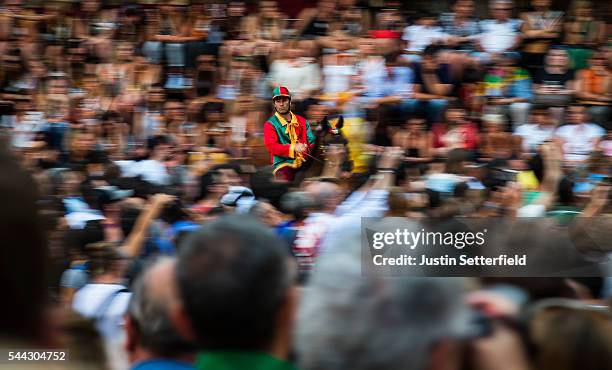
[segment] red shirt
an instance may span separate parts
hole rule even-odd
[[[473,150],[477,148],[478,144],[478,129],[476,125],[470,122],[465,122],[451,128],[446,124],[438,123],[440,124],[433,124],[432,131],[434,138],[433,147],[435,148],[454,147],[469,150]]]

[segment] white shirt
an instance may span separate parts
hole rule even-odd
[[[13,130],[13,146],[20,148],[28,148],[38,132],[43,131],[47,125],[42,113],[38,112],[29,112],[22,121],[15,123]]]
[[[119,337],[122,333],[124,324],[124,316],[127,311],[129,301],[131,297],[131,293],[127,292],[122,292],[115,295],[106,308],[100,313],[101,306],[106,303],[110,296],[121,289],[125,289],[124,285],[114,284],[88,284],[76,292],[72,304],[73,309],[78,313],[88,318],[96,319],[96,326],[105,340],[112,341]]]
[[[559,137],[564,140],[563,148],[565,155],[565,159],[569,161],[585,161],[595,148],[598,140],[606,134],[605,130],[601,127],[595,124],[589,123],[584,123],[582,124],[570,124],[559,127],[555,134]]]
[[[371,57],[360,61],[357,66],[365,92],[366,96],[380,97],[384,95],[385,84],[387,76],[384,58],[380,57]]]
[[[304,226],[299,230],[295,241],[294,250],[300,267],[313,265],[315,257],[321,253],[321,247],[326,245],[326,248],[341,246],[343,242],[342,238],[347,227],[360,227],[362,217],[382,217],[388,209],[387,205],[388,191],[384,190],[371,190],[367,192],[355,191],[337,207],[334,214],[326,213],[311,213],[304,221]]]
[[[549,139],[554,135],[555,129],[553,126],[541,126],[537,124],[524,124],[517,127],[514,134],[522,138],[522,146],[524,151],[528,153],[532,153],[536,152],[537,147],[544,142]]]
[[[156,185],[168,185],[170,181],[170,176],[167,171],[166,167],[163,163],[156,160],[143,160],[134,164],[136,167],[136,175],[140,175],[146,181]]]
[[[497,53],[506,51],[512,47],[516,42],[519,32],[521,21],[516,19],[510,19],[505,22],[501,23],[495,20],[485,20],[480,23],[480,26],[483,32],[480,35],[480,42],[484,50],[491,53]]]
[[[361,221],[363,217],[376,218],[383,217],[388,209],[388,190],[375,189],[367,192],[354,191],[336,210],[333,222],[329,223],[328,228],[320,245],[326,251],[332,248],[341,247],[345,241],[344,238],[348,229],[357,230],[361,229]]]
[[[287,87],[294,97],[299,100],[307,98],[306,93],[319,89],[321,84],[321,76],[319,66],[315,63],[308,59],[302,59],[295,62],[291,62],[287,60],[277,60],[271,63],[269,77],[270,81],[275,82]]]
[[[141,176],[146,181],[156,185],[168,185],[170,181],[170,176],[164,164],[156,160],[145,160],[141,161],[125,160],[114,161],[120,168],[122,177],[134,177]]]
[[[329,94],[330,93],[346,92],[350,90],[351,82],[351,77],[356,75],[356,69],[351,65],[326,65],[323,67],[324,83],[324,92]]]
[[[132,160],[118,160],[113,162],[120,168],[122,177],[134,177],[138,175],[137,170],[137,162]]]
[[[403,40],[408,42],[408,47],[404,50],[411,52],[422,52],[427,46],[439,41],[444,40],[447,36],[440,27],[429,27],[421,25],[413,25],[405,28],[402,37]]]

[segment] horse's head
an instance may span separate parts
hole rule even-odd
[[[323,120],[319,124],[317,128],[316,135],[319,139],[319,143],[323,146],[333,144],[340,144],[345,145],[347,144],[347,140],[342,133],[342,129],[344,122],[343,116],[341,116],[335,121],[330,121],[326,115]]]
[[[322,158],[325,157],[325,147],[332,145],[342,145],[345,149],[344,159],[342,163],[342,171],[351,172],[353,168],[353,163],[349,158],[348,139],[343,135],[342,130],[344,122],[343,116],[341,116],[336,120],[330,121],[326,115],[319,123],[314,134],[317,138],[317,147],[316,152],[318,156]]]

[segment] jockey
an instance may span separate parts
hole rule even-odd
[[[307,120],[304,118],[291,112],[290,108],[291,104],[291,98],[288,88],[280,86],[274,89],[272,98],[274,111],[274,115],[267,120],[264,125],[264,142],[267,149],[270,154],[276,178],[281,180],[292,181],[297,171],[307,159],[314,146],[315,141],[315,137]]]

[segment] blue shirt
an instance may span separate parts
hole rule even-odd
[[[388,68],[388,75],[384,87],[384,96],[390,96],[397,95],[405,98],[409,97],[412,91],[413,73],[411,68],[407,67],[396,66]]]
[[[195,370],[195,367],[191,364],[175,360],[169,359],[155,359],[136,363],[130,370]]]

